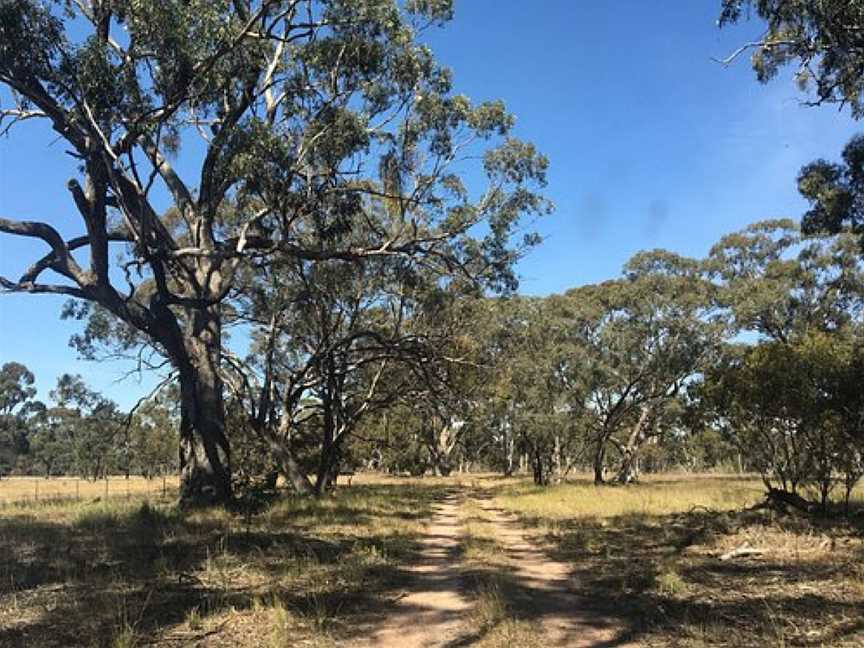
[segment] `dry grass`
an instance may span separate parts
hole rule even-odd
[[[494,527],[485,517],[483,510],[475,500],[469,498],[461,507],[462,522],[461,557],[469,568],[481,568],[494,565],[499,567],[505,560],[505,555],[502,547],[496,538],[496,531]]]
[[[629,515],[660,515],[685,512],[695,507],[703,507],[720,511],[737,509],[754,504],[762,498],[764,487],[759,480],[720,476],[664,476],[650,476],[634,487],[595,487],[587,478],[577,479],[551,488],[537,487],[520,480],[501,485],[498,481],[497,500],[506,508],[517,511],[523,516],[534,516],[545,521],[597,518],[606,519]]]
[[[0,511],[13,505],[26,507],[41,503],[92,500],[98,498],[118,498],[148,495],[153,497],[162,496],[175,496],[178,489],[178,478],[174,476],[163,478],[159,477],[149,480],[139,476],[130,476],[129,480],[123,476],[111,476],[106,479],[92,481],[73,477],[53,477],[49,479],[41,477],[4,477],[0,482]]]
[[[586,596],[604,613],[616,616],[640,645],[675,646],[864,646],[864,526],[862,518],[824,520],[762,512],[741,513],[742,508],[761,500],[762,485],[754,479],[704,476],[699,478],[659,477],[631,487],[596,487],[582,480],[542,490],[522,480],[489,480],[486,487],[496,492],[499,505],[520,515],[525,523],[546,535],[553,557],[570,562]],[[718,556],[743,545],[761,550],[759,555],[721,561]],[[855,497],[859,508],[864,500],[860,488]]]
[[[479,648],[509,648],[516,646],[523,648],[541,648],[544,644],[544,636],[540,627],[535,623],[520,619],[510,610],[506,601],[505,585],[492,576],[479,580],[474,593],[474,605],[470,619],[472,629],[477,639],[471,643]]]
[[[519,611],[511,609],[510,603],[517,598],[518,588],[511,574],[513,567],[505,547],[498,541],[496,525],[492,524],[477,500],[472,498],[466,500],[461,509],[462,519],[461,557],[473,604],[469,625],[473,633],[472,645],[484,648],[508,648],[512,646],[531,648],[542,646],[543,634],[539,625],[520,618]],[[472,492],[479,493],[477,480],[470,483]]]
[[[252,519],[222,511],[202,511],[183,515],[167,500],[138,498],[9,506],[0,512],[0,645],[35,647],[181,645],[216,646],[328,646],[350,637],[359,620],[380,613],[403,584],[402,566],[414,558],[417,539],[433,500],[441,491],[437,484],[402,480],[375,479],[339,490],[335,496],[315,502],[288,498]]]
[[[351,639],[363,623],[381,616],[406,585],[401,567],[415,559],[418,540],[434,499],[457,483],[513,511],[548,540],[552,557],[571,564],[585,599],[627,630],[632,641],[647,646],[856,646],[864,644],[864,531],[859,523],[735,512],[759,499],[762,486],[753,479],[659,477],[629,488],[598,488],[581,481],[540,490],[525,481],[490,478],[414,480],[358,475],[353,486],[319,502],[288,498],[250,519],[219,510],[181,514],[167,498],[81,496],[81,501],[32,502],[0,507],[0,646],[108,646],[123,648],[152,645],[245,646],[337,646]],[[513,583],[507,581],[507,557],[480,507],[468,500],[464,510],[463,562],[476,600],[474,626],[483,628],[475,644],[488,648],[542,645],[540,629],[511,609]],[[720,561],[718,556],[745,543],[764,551],[760,556]],[[13,486],[13,480],[2,481],[0,489]]]

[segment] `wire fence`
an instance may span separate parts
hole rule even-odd
[[[96,480],[73,477],[5,477],[0,480],[0,508],[83,501],[124,498],[161,498],[176,497],[178,490],[178,476],[160,476],[149,479],[139,476],[111,476]]]

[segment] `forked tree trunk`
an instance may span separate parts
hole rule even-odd
[[[297,494],[303,496],[311,496],[315,494],[315,491],[305,472],[293,453],[286,445],[275,438],[269,438],[268,442],[281,472],[291,484]]]
[[[434,427],[429,430],[428,435],[432,440],[427,444],[434,471],[436,476],[449,476],[453,470],[452,459],[452,455],[459,437],[459,430],[462,429],[448,422],[440,423],[440,428],[436,433]]]
[[[280,471],[291,484],[297,494],[303,496],[311,496],[315,494],[314,488],[302,466],[295,456],[290,446],[290,435],[291,417],[288,412],[283,412],[278,424],[278,431],[275,432],[265,424],[256,428],[267,443]]]
[[[314,495],[319,496],[331,490],[335,485],[341,466],[341,447],[340,439],[333,440],[328,438],[326,445],[322,448],[318,471],[314,488]]]
[[[203,506],[228,503],[232,496],[229,443],[226,435],[222,380],[219,373],[221,350],[221,326],[217,306],[207,309],[196,309],[190,313],[186,341],[185,358],[178,362],[181,398],[180,447],[180,503],[185,506]]]
[[[653,410],[649,407],[643,407],[640,413],[640,417],[628,436],[626,443],[619,446],[622,455],[621,462],[616,479],[617,483],[628,484],[637,481],[639,469],[638,461],[640,448],[651,436],[652,429],[654,425]]]
[[[606,449],[606,441],[602,439],[597,442],[594,454],[593,461],[594,483],[595,485],[599,485],[605,482],[604,472]]]
[[[621,484],[630,484],[636,482],[638,475],[638,458],[636,448],[625,447],[622,451],[622,462],[615,480]]]

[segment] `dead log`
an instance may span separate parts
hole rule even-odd
[[[769,488],[766,498],[766,503],[773,509],[785,512],[790,508],[810,514],[816,513],[819,508],[819,504],[808,500],[795,493],[773,488]]]

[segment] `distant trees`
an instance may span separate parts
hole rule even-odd
[[[133,412],[131,420],[123,420],[119,433],[114,436],[123,443],[124,472],[142,475],[147,478],[176,473],[178,465],[177,450],[179,424],[176,403],[172,398],[173,394],[169,391],[143,403]]]
[[[680,400],[685,384],[709,362],[721,339],[723,327],[717,319],[712,285],[703,277],[701,263],[664,252],[656,251],[637,255],[626,265],[624,278],[571,290],[559,297],[503,300],[496,305],[498,330],[488,336],[491,386],[486,395],[492,435],[499,439],[505,459],[505,472],[513,472],[516,450],[529,458],[536,483],[544,484],[564,476],[577,465],[590,464],[596,484],[606,482],[606,468],[615,463],[615,479],[625,484],[637,478],[640,453],[645,445],[682,427],[675,422],[683,412]]]
[[[518,297],[500,301],[489,305],[485,339],[489,366],[485,375],[484,405],[486,430],[496,450],[493,457],[505,474],[512,474],[520,457],[524,457],[536,483],[545,485],[563,473],[570,442],[574,437],[568,433],[568,422],[563,401],[556,380],[556,371],[560,358],[560,350],[556,345],[562,338],[555,333],[558,325],[543,298]]]
[[[0,478],[16,469],[19,458],[29,453],[29,444],[27,420],[42,406],[33,399],[36,393],[34,385],[35,377],[25,366],[16,362],[9,362],[0,367]]]
[[[624,484],[636,480],[642,468],[759,470],[769,488],[814,494],[823,507],[838,488],[847,496],[862,474],[862,357],[864,322],[864,270],[855,240],[850,235],[807,237],[790,221],[767,221],[723,237],[704,260],[687,259],[661,250],[639,253],[628,262],[621,278],[543,298],[479,299],[463,327],[476,343],[456,391],[471,405],[458,410],[465,424],[455,447],[476,464],[513,474],[520,466],[529,469],[538,485],[558,480],[575,468],[590,468],[598,485],[610,479]],[[363,428],[363,433],[397,444],[403,454],[394,454],[392,446],[378,454],[379,465],[435,467],[440,446],[453,439],[424,398],[445,407],[446,395],[430,392],[409,406],[386,411],[383,427]]]
[[[716,318],[716,307],[711,284],[703,278],[701,263],[661,251],[637,254],[625,267],[625,278],[575,291],[570,296],[581,318],[577,326],[584,332],[580,341],[585,351],[583,372],[586,366],[590,377],[583,384],[574,407],[588,420],[593,447],[593,467],[595,483],[603,483],[606,455],[612,447],[620,457],[615,480],[626,483],[636,478],[639,451],[650,439],[670,433],[685,383],[705,367],[722,336],[722,328]]]
[[[115,404],[87,386],[80,377],[66,374],[59,377],[55,389],[50,392],[51,404],[47,405],[35,400],[34,375],[23,365],[12,362],[0,368],[0,464],[3,474],[40,474],[45,476],[74,475],[94,480],[110,474],[142,474],[146,476],[175,472],[177,467],[176,439],[177,423],[163,399],[147,401],[134,411],[131,419],[119,411]]]

